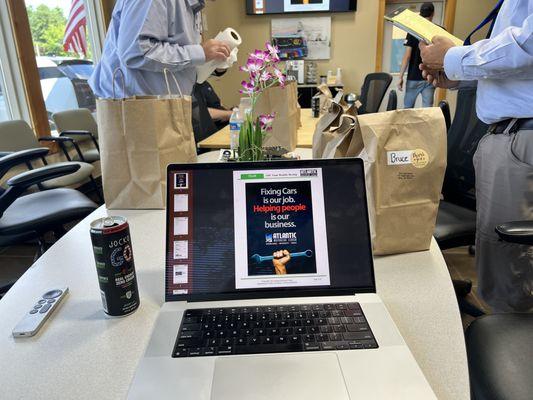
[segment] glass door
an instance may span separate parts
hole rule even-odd
[[[405,85],[404,89],[401,93],[397,87],[401,65],[405,50],[404,42],[406,38],[406,33],[398,28],[389,23],[385,23],[384,30],[383,53],[383,71],[393,75],[393,80],[389,90],[396,90],[398,97],[398,109],[403,108],[404,101]],[[387,2],[385,13],[388,14],[401,7],[405,7],[418,14],[423,1],[410,1],[400,2]],[[444,0],[433,1],[435,12],[433,22],[439,25],[443,26],[445,4]],[[415,107],[421,107],[422,103],[419,95]],[[386,99],[383,103],[382,107],[386,107]],[[406,72],[404,79],[408,76]],[[385,98],[388,99],[388,92]]]

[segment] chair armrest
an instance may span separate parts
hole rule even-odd
[[[0,158],[8,155],[13,153],[14,152],[10,152],[0,151]]]
[[[99,152],[99,146],[97,141],[95,137],[90,131],[78,130],[68,130],[60,132],[60,137],[65,137],[65,136],[69,137],[82,136],[88,136],[92,141],[95,146],[98,150]]]
[[[24,172],[11,178],[7,182],[8,188],[0,196],[0,218],[3,214],[15,200],[19,198],[28,188],[34,185],[38,185],[45,181],[76,172],[80,167],[79,163],[70,165],[48,166]]]
[[[533,245],[533,221],[518,221],[514,222],[510,222],[499,225],[496,228],[496,232],[499,236],[501,240],[511,243],[521,244],[528,245]]]
[[[80,158],[80,160],[85,161],[81,150],[75,140],[72,138],[64,136],[60,137],[52,136],[46,136],[38,139],[40,143],[41,142],[55,142],[59,144],[64,154],[68,161],[72,161],[72,160],[65,145],[67,143],[71,144],[75,149],[77,153]]]
[[[81,166],[78,164],[72,163],[74,164],[54,166],[56,165],[47,166],[21,173],[9,179],[7,183],[10,187],[24,189],[26,189],[34,185],[63,176],[71,174],[79,170]]]
[[[49,150],[43,146],[42,148],[38,148],[25,150],[8,154],[0,158],[0,179],[4,176],[7,171],[14,167],[18,165],[25,164],[29,163],[31,160],[38,159],[45,156]]]

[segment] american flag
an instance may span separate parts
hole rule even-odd
[[[87,55],[87,50],[86,27],[87,22],[86,17],[86,10],[84,0],[72,0],[71,8],[65,32],[63,44],[65,52],[72,52],[80,54]]]

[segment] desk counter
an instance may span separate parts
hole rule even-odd
[[[92,220],[107,215],[105,208],[101,207],[75,227],[39,259],[24,275],[0,302],[0,358],[3,366],[0,370],[1,399],[122,399],[126,396],[136,368],[148,342],[159,309],[163,303],[164,281],[164,246],[165,228],[163,211],[119,211],[110,214],[127,216],[130,224],[141,298],[141,308],[126,318],[110,319],[105,316],[102,307],[89,233],[89,225]],[[449,274],[438,246],[433,242],[430,251],[375,259],[375,268],[378,292],[439,399],[469,399],[469,390],[467,364],[463,332],[458,308]],[[49,289],[67,285],[71,292],[35,338],[15,339],[11,336],[12,329],[27,311],[31,309],[37,298]]]

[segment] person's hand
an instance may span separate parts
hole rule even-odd
[[[202,44],[205,55],[206,62],[213,61],[211,60],[223,61],[227,59],[230,55],[231,51],[229,47],[225,42],[211,39]]]
[[[286,267],[286,265],[290,260],[291,259],[289,251],[285,250],[281,250],[283,251],[277,251],[273,253],[273,264],[275,269],[275,273],[278,275],[283,275],[287,274]]]
[[[422,75],[425,80],[432,85],[437,88],[449,89],[457,87],[459,85],[459,81],[454,81],[449,79],[446,75],[444,71],[440,70],[434,70],[429,68],[423,64],[420,64],[419,67],[422,72]]]
[[[455,47],[454,43],[448,38],[441,36],[437,36],[432,39],[432,44],[428,45],[422,40],[419,45],[422,61],[422,62],[427,68],[435,70],[444,70],[444,59],[446,54],[450,48]]]
[[[397,87],[399,91],[403,91],[404,79],[402,75],[399,79],[397,86]]]

